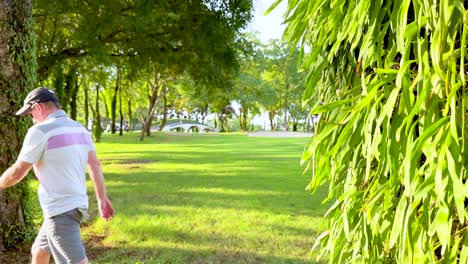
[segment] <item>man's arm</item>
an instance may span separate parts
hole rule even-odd
[[[93,184],[97,200],[100,213],[103,218],[108,221],[112,218],[114,214],[114,210],[110,201],[107,196],[106,189],[100,163],[98,159],[95,151],[90,151],[88,155],[88,164],[89,174]]]
[[[3,189],[7,188],[16,184],[22,180],[27,174],[30,170],[32,168],[33,164],[26,162],[22,161],[18,161],[14,164],[4,172],[0,178],[0,190]]]

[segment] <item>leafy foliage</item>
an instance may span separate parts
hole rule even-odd
[[[145,79],[148,85],[154,87],[148,97],[147,109],[144,119],[144,128],[149,135],[155,107],[166,89],[167,80],[188,76],[197,83],[206,84],[209,88],[224,86],[232,79],[238,68],[236,49],[236,36],[251,18],[252,0],[221,1],[215,0],[183,1],[147,1],[143,0],[129,1],[84,1],[66,0],[62,1],[34,0],[34,15],[38,40],[38,71],[41,81],[50,84],[50,79],[55,79],[54,85],[62,96],[61,101],[65,107],[70,103],[71,110],[76,110],[76,101],[79,87],[77,75],[85,75],[89,68],[126,68],[122,78],[115,78],[123,83]],[[101,97],[110,96],[115,100],[107,102],[106,97],[103,102],[106,110],[109,102],[111,122],[115,123],[117,87],[115,83],[111,96],[104,90]],[[155,79],[166,80],[155,86]],[[98,83],[103,80],[93,80]],[[100,114],[96,108],[95,113]]]
[[[320,0],[316,1],[288,1],[288,25],[285,35],[292,44],[300,43],[309,49],[304,67],[310,70],[304,99],[306,103],[316,103],[313,113],[322,115],[319,127],[303,157],[313,175],[308,189],[312,191],[328,182],[331,206],[326,214],[327,229],[317,241],[321,254],[329,257],[330,263],[371,263],[388,261],[402,263],[468,262],[468,244],[466,203],[468,196],[466,154],[467,150],[466,111],[466,43],[468,26],[466,4],[462,1],[443,1],[379,0],[341,1]]]
[[[67,0],[63,1],[34,0],[34,16],[37,25],[38,39],[39,73],[42,78],[46,78],[51,69],[66,60],[75,60],[90,56],[96,58],[106,65],[113,63],[113,58],[124,57],[132,58],[131,63],[135,72],[143,69],[165,66],[172,72],[189,72],[194,79],[206,81],[215,81],[217,76],[223,75],[234,66],[235,56],[233,44],[235,34],[244,27],[251,17],[252,0],[242,0],[225,2],[220,0],[198,1],[82,1]]]

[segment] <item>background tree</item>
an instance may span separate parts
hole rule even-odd
[[[467,178],[466,81],[466,45],[468,25],[465,1],[340,1],[319,0],[315,1],[289,1],[287,17],[288,23],[285,35],[293,45],[299,42],[310,49],[303,67],[310,70],[304,100],[315,105],[313,112],[322,116],[317,131],[303,157],[311,170],[313,177],[308,189],[314,190],[324,183],[329,183],[329,198],[331,205],[326,215],[326,228],[317,241],[321,255],[327,255],[330,263],[372,263],[376,262],[407,263],[468,263],[468,244],[466,200],[468,196],[466,185]]]
[[[299,48],[292,48],[289,53],[285,60],[287,70],[285,70],[286,74],[287,83],[285,95],[286,95],[285,104],[287,108],[287,113],[291,120],[288,122],[288,126],[292,126],[292,131],[298,131],[298,127],[302,122],[303,130],[306,131],[310,131],[310,126],[311,125],[307,126],[309,118],[310,106],[302,104],[303,93],[305,89],[305,82],[307,74],[306,72],[299,69],[297,64],[300,64],[299,56],[300,54]]]
[[[247,34],[242,40],[241,52],[239,52],[240,70],[234,82],[234,88],[231,96],[233,101],[237,103],[239,110],[239,114],[236,114],[238,118],[241,131],[249,131],[251,120],[254,116],[260,113],[260,107],[259,98],[264,97],[264,90],[265,92],[264,81],[261,77],[262,72],[265,70],[263,54],[263,46],[255,36],[251,34]]]
[[[277,128],[280,129],[280,125],[283,130],[289,130],[288,117],[289,99],[290,93],[289,88],[290,84],[290,65],[292,61],[289,55],[289,50],[285,44],[278,40],[270,40],[264,49],[265,63],[267,67],[263,74],[264,81],[267,81],[273,90],[274,100],[270,106],[270,114],[271,124],[275,115],[278,115],[278,123]],[[283,118],[282,122],[279,120],[280,114]]]
[[[290,93],[289,89],[290,75],[290,64],[294,65],[298,62],[293,62],[289,55],[289,49],[285,44],[278,40],[270,40],[267,45],[264,46],[263,51],[264,56],[263,63],[265,66],[261,76],[268,86],[265,90],[266,96],[263,103],[268,114],[272,131],[281,129],[285,130],[289,130],[288,114]],[[281,117],[284,120],[280,120]],[[275,120],[278,122],[275,124]]]
[[[96,142],[100,142],[101,136],[104,129],[102,112],[105,111],[105,119],[108,119],[108,110],[107,110],[105,94],[103,91],[109,84],[111,80],[110,75],[111,77],[112,73],[110,69],[103,66],[104,65],[99,65],[98,67],[89,71],[89,85],[90,90],[88,96],[88,105],[92,113],[92,127],[91,129],[94,141]]]
[[[184,103],[188,106],[186,110],[194,115],[194,119],[198,122],[204,123],[206,118],[209,113],[210,109],[210,104],[212,99],[213,93],[222,92],[220,89],[211,89],[206,86],[201,86],[187,79],[184,83],[187,85],[181,85],[180,87],[184,96],[187,98]]]
[[[147,91],[148,105],[146,114],[141,116],[141,121],[143,125],[140,136],[140,140],[143,141],[145,134],[150,137],[152,122],[155,115],[158,103],[162,97],[164,97],[169,90],[168,83],[173,80],[173,76],[172,76],[170,71],[166,70],[161,70],[155,69],[154,72],[149,75],[146,87],[147,87]]]
[[[110,127],[112,135],[113,134],[115,134],[116,130],[117,107],[118,99],[120,98],[119,95],[121,95],[121,71],[119,67],[118,67],[114,70],[116,70],[115,87],[113,91],[111,102],[111,122]]]
[[[0,23],[1,27],[0,36],[0,127],[0,148],[2,152],[0,159],[0,171],[4,171],[15,162],[20,150],[23,139],[30,124],[30,120],[15,117],[14,114],[22,104],[23,100],[28,92],[35,86],[36,78],[35,46],[31,13],[31,2],[27,0],[1,0],[0,5]],[[2,253],[5,248],[11,249],[24,239],[28,239],[32,229],[32,220],[29,216],[29,187],[26,179],[23,182],[6,190],[0,191],[0,263],[2,258]]]

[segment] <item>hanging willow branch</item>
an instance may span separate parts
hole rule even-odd
[[[466,126],[467,111],[466,98],[466,43],[468,24],[468,14],[463,1],[370,0],[348,1],[321,0],[311,1],[288,1],[288,26],[284,36],[294,45],[300,43],[304,50],[305,68],[310,70],[304,95],[304,103],[315,104],[312,114],[322,114],[317,131],[302,158],[313,175],[308,189],[312,191],[325,183],[329,184],[329,209],[325,217],[326,229],[317,240],[316,245],[321,256],[326,256],[330,263],[381,263],[387,261],[391,263],[468,263],[468,216],[466,208],[468,204]]]

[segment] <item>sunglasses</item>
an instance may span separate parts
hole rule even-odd
[[[31,104],[30,109],[30,110],[28,114],[32,116],[32,112],[35,106],[38,105],[39,101],[34,101],[36,102],[30,102],[30,106]]]

